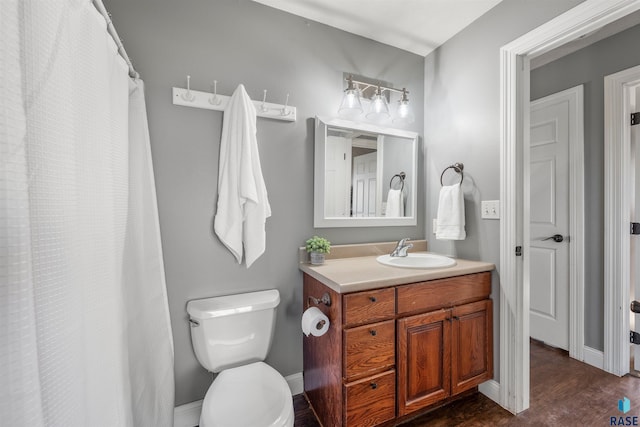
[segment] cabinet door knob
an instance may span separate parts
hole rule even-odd
[[[370,333],[372,336],[376,336],[377,335],[377,331],[375,330],[371,330]]]
[[[376,389],[377,387],[377,383],[371,383],[370,385],[372,389]]]
[[[377,301],[376,297],[372,297],[374,296],[370,297],[369,298],[371,302],[375,302]]]

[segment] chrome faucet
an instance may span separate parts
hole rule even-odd
[[[397,244],[396,248],[391,252],[390,256],[393,257],[407,257],[407,250],[413,247],[413,243],[405,243],[411,239],[407,238],[402,238]]]

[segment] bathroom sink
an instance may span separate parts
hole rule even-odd
[[[456,261],[452,258],[441,255],[430,253],[410,253],[405,257],[392,257],[389,255],[384,255],[377,257],[377,261],[382,264],[395,267],[404,268],[424,269],[443,268],[451,267],[456,265]]]

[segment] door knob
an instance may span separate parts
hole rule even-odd
[[[558,243],[563,242],[564,238],[563,236],[559,234],[555,234],[555,235],[542,239],[542,241],[551,240],[551,239]]]

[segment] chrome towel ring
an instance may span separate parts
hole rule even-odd
[[[395,178],[399,178],[401,185],[401,186],[400,190],[403,191],[405,182],[406,175],[405,172],[399,172],[401,173],[395,175],[391,178],[389,186],[391,190],[392,188],[393,190],[393,182]]]
[[[463,170],[465,166],[461,163],[456,163],[452,165],[451,165],[444,169],[442,173],[440,178],[441,186],[444,186],[443,181],[443,177],[445,173],[448,169],[452,169],[456,172],[461,175],[460,184],[461,184],[464,178]]]

